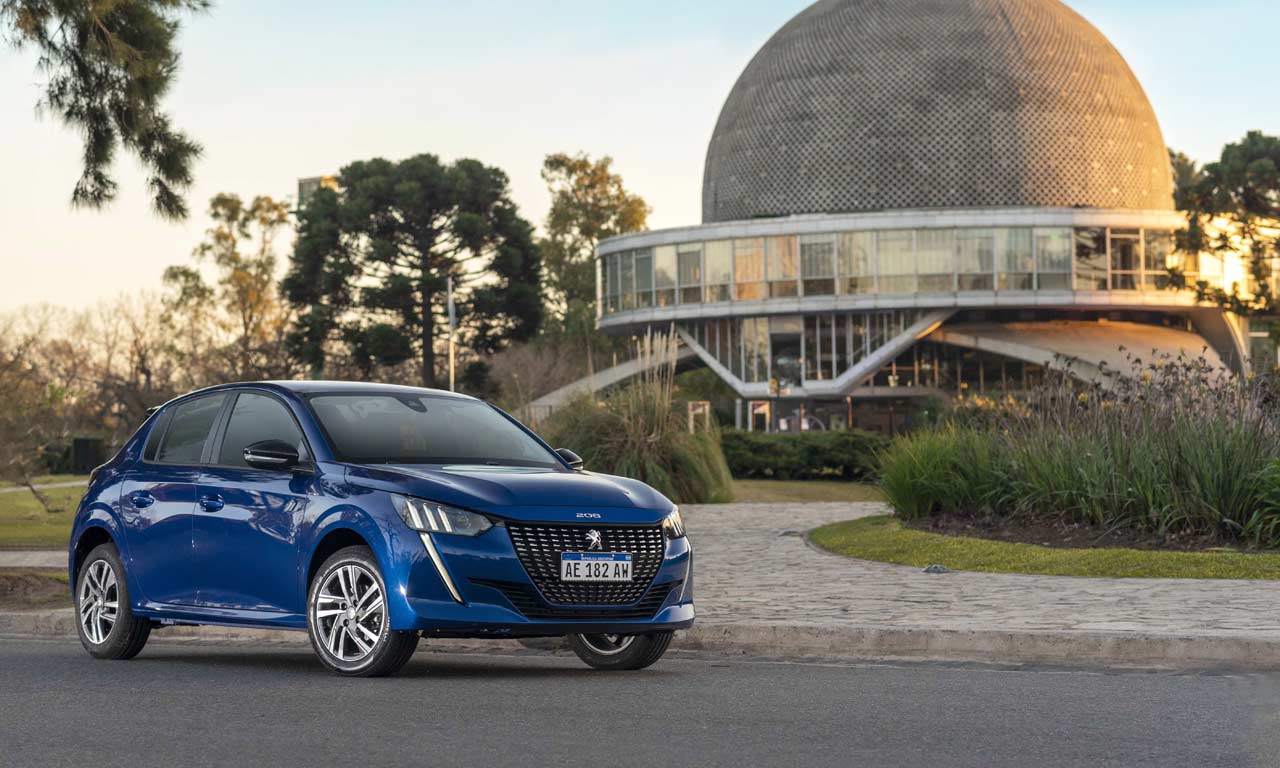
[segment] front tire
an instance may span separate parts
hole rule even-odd
[[[652,665],[664,655],[673,637],[673,632],[667,631],[644,635],[584,634],[568,635],[570,647],[579,658],[591,667],[601,670],[640,670]]]
[[[134,658],[142,649],[150,635],[151,625],[149,619],[137,617],[132,613],[124,567],[114,544],[101,544],[89,552],[78,572],[75,593],[75,604],[78,635],[83,646],[92,656],[102,659],[124,660]]]
[[[310,585],[307,604],[308,633],[315,653],[326,667],[340,675],[370,677],[391,675],[400,670],[409,660],[418,645],[418,634],[414,631],[391,631],[386,598],[387,590],[372,551],[366,546],[353,546],[337,551],[324,562]]]

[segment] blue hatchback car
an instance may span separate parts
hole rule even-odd
[[[566,636],[577,655],[594,668],[635,670],[651,665],[665,653],[674,632],[694,623],[691,547],[676,505],[637,480],[586,472],[571,450],[554,450],[512,417],[480,400],[447,392],[385,385],[310,381],[233,384],[196,391],[159,407],[111,461],[95,470],[71,531],[69,568],[81,642],[96,658],[133,658],[154,628],[178,624],[212,624],[306,630],[322,663],[339,674],[369,676],[392,674],[407,662],[421,637],[512,638]]]

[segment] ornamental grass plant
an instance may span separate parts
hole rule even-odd
[[[587,394],[561,407],[541,428],[544,438],[554,445],[567,447],[582,456],[587,469],[640,479],[680,504],[722,502],[732,500],[731,476],[721,448],[718,428],[699,425],[690,433],[686,415],[675,407],[673,395],[678,340],[674,335],[650,333],[637,342],[636,355],[642,372],[633,383],[600,398]]]
[[[1106,373],[1105,383],[1084,385],[1058,370],[1014,407],[1002,401],[989,408],[965,406],[933,428],[918,431],[895,440],[881,456],[881,479],[887,496],[905,518],[945,513],[1029,515],[1103,527],[1140,529],[1168,537],[1208,536],[1260,547],[1280,546],[1280,390],[1274,376],[1233,377],[1202,359],[1161,357],[1147,362],[1131,356],[1131,371]]]

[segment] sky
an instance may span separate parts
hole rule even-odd
[[[298,178],[332,173],[351,160],[432,152],[448,160],[470,156],[507,171],[514,199],[527,219],[540,225],[550,200],[539,172],[544,155],[560,151],[611,155],[628,188],[650,201],[654,229],[699,223],[704,152],[723,101],[746,63],[773,32],[809,3],[805,0],[509,0],[463,3],[452,0],[270,0],[216,0],[211,12],[187,18],[180,35],[181,69],[165,105],[176,123],[205,147],[188,200],[194,215],[181,224],[166,222],[153,215],[138,165],[123,152],[116,162],[119,199],[101,211],[70,208],[69,197],[80,170],[79,136],[34,109],[43,83],[32,52],[0,47],[0,313],[40,303],[84,308],[123,295],[158,290],[165,266],[187,262],[209,224],[205,211],[208,199],[219,192],[292,198]],[[1222,146],[1253,128],[1280,134],[1280,101],[1274,98],[1274,66],[1265,31],[1280,25],[1280,4],[1270,0],[1067,0],[1116,45],[1148,92],[1168,144],[1203,162],[1216,158]]]

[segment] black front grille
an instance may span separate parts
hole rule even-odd
[[[552,606],[542,599],[535,590],[528,585],[483,579],[470,579],[475,584],[494,588],[501,592],[523,616],[536,620],[640,620],[652,618],[662,606],[669,595],[681,585],[680,581],[655,584],[636,605],[609,609],[572,608]]]
[[[625,605],[635,603],[642,598],[661,566],[664,556],[664,537],[660,526],[540,525],[508,522],[506,526],[520,561],[544,598],[554,605]],[[587,533],[592,530],[599,531],[602,536],[601,552],[630,553],[632,557],[632,581],[623,583],[581,583],[560,581],[561,553],[588,551]]]

